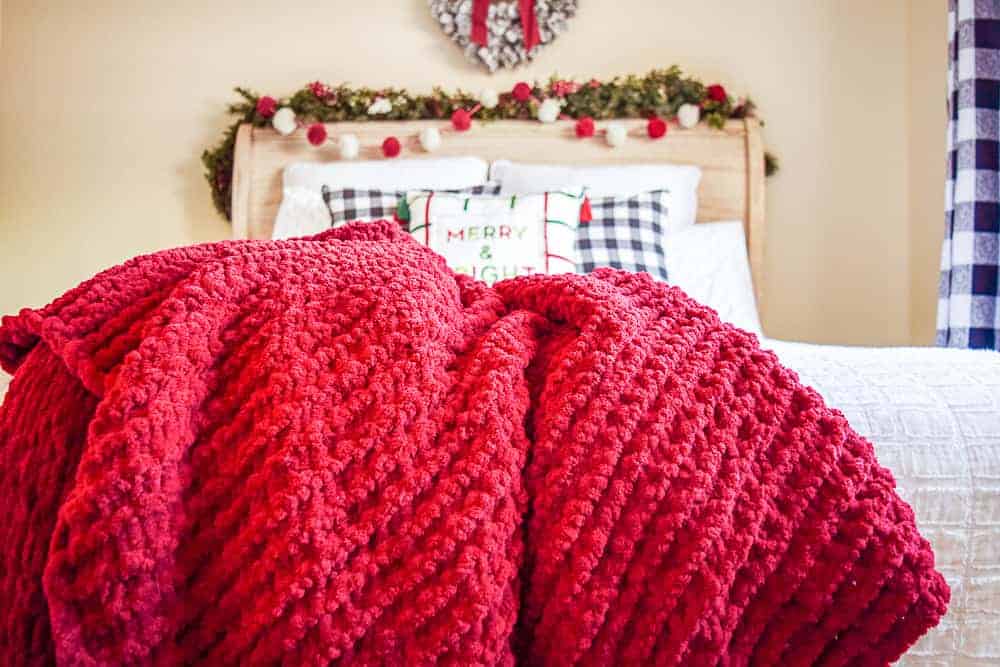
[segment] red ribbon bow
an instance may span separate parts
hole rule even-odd
[[[522,25],[524,32],[524,41],[525,49],[529,51],[540,42],[539,28],[535,11],[535,0],[518,0]],[[482,46],[488,46],[488,33],[487,22],[490,0],[473,0],[472,23],[470,34],[471,41]]]

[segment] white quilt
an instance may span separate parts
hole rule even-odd
[[[763,345],[775,351],[784,364],[797,371],[805,383],[817,389],[830,405],[843,411],[855,430],[873,442],[880,463],[894,473],[901,496],[913,506],[920,530],[934,546],[937,565],[953,589],[949,610],[939,626],[926,635],[898,664],[926,666],[1000,665],[1000,353],[926,348],[852,348],[801,344],[766,340]]]
[[[832,406],[841,409],[856,430],[873,442],[880,462],[894,473],[901,495],[914,507],[919,527],[934,546],[938,566],[952,587],[952,599],[948,615],[899,662],[904,666],[966,666],[1000,665],[1000,353],[920,348],[846,348],[765,340],[762,345],[775,351],[783,363],[796,370],[804,382],[816,388]],[[0,371],[0,400],[10,378]]]

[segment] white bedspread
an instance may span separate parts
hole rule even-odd
[[[901,495],[913,505],[920,529],[934,546],[937,562],[952,588],[952,604],[941,624],[921,640],[898,664],[913,666],[1000,665],[1000,353],[917,348],[851,348],[813,345],[766,340],[764,346],[774,350],[785,364],[799,372],[803,381],[815,387],[831,405],[842,410],[857,431],[873,442],[880,462],[894,473]],[[0,372],[0,401],[10,377]]]
[[[1000,665],[1000,353],[920,348],[850,348],[767,341],[763,344],[776,352],[783,363],[799,372],[803,381],[817,389],[831,406],[841,409],[855,429],[874,444],[880,463],[894,472],[900,494],[913,506],[921,532],[932,542],[938,566],[952,587],[952,599],[947,616],[898,663],[904,665]]]

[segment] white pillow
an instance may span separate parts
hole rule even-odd
[[[717,311],[722,320],[759,336],[763,335],[755,298],[751,273],[747,255],[744,229],[741,221],[698,224],[666,235],[664,240],[667,268],[668,282],[679,287],[691,297]]]
[[[434,190],[461,189],[486,183],[489,169],[487,161],[472,157],[399,160],[349,161],[322,163],[292,163],[284,169],[282,200],[276,218],[274,227],[283,236],[301,236],[317,233],[329,228],[329,212],[322,198],[321,188],[325,185],[333,189],[381,190],[402,191],[419,189]]]
[[[536,273],[572,273],[577,265],[576,235],[583,196],[580,189],[564,189],[535,195],[513,196],[468,195],[448,193],[413,192],[408,194],[409,230],[414,239],[442,255],[453,270],[470,275],[489,284],[505,278]]]
[[[680,229],[694,224],[697,212],[697,191],[701,176],[700,168],[689,165],[657,164],[596,166],[579,166],[515,163],[504,159],[491,163],[490,178],[501,183],[501,194],[528,194],[569,186],[586,187],[587,194],[596,197],[631,197],[645,192],[661,190],[668,191],[668,230]]]

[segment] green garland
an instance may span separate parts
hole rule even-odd
[[[654,71],[642,76],[631,75],[604,81],[592,80],[582,84],[553,77],[545,84],[534,84],[532,90],[534,98],[559,97],[563,103],[562,113],[572,118],[591,117],[595,119],[660,117],[673,118],[683,103],[700,104],[702,111],[701,120],[712,127],[721,128],[727,119],[737,119],[755,115],[755,107],[749,99],[738,102],[726,94],[724,100],[710,97],[710,88],[693,78],[684,76],[677,66]],[[415,95],[401,88],[354,88],[345,84],[333,87],[316,82],[307,85],[287,98],[277,99],[278,107],[290,107],[299,120],[325,123],[346,121],[448,119],[457,108],[470,109],[478,103],[477,96],[461,90],[449,92],[437,87],[429,94]],[[235,141],[238,127],[245,122],[260,127],[270,125],[270,119],[261,115],[257,109],[260,96],[244,88],[236,88],[241,101],[229,106],[227,111],[236,118],[217,145],[203,152],[202,157],[215,206],[227,219],[231,219],[231,187]],[[499,94],[499,102],[495,107],[479,109],[474,118],[483,121],[506,119],[534,120],[533,104],[516,101],[510,91]],[[393,106],[390,112],[373,117],[368,114],[368,107],[377,96],[388,99]],[[765,156],[766,174],[771,175],[778,170],[777,159],[768,152]]]

